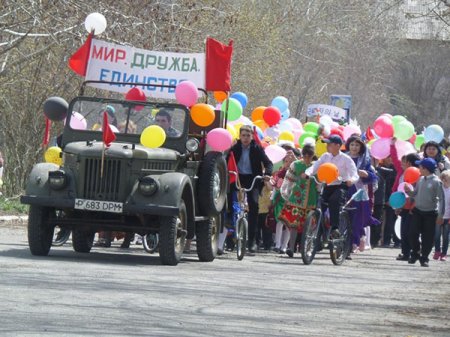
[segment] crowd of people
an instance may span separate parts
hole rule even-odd
[[[272,163],[266,155],[257,135],[250,126],[242,125],[239,131],[239,138],[231,150],[236,160],[241,186],[249,188],[255,175],[263,175],[265,179],[247,194],[248,212],[248,251],[253,254],[259,250],[271,250],[293,257],[299,250],[300,239],[308,212],[316,208],[319,196],[323,202],[322,210],[327,211],[330,237],[339,237],[338,225],[340,208],[358,190],[360,197],[354,201],[354,209],[351,213],[353,253],[377,247],[393,247],[401,250],[396,259],[413,264],[420,260],[421,266],[428,267],[430,254],[434,245],[433,260],[446,261],[449,241],[450,197],[450,148],[446,140],[439,144],[433,141],[425,142],[417,153],[410,153],[399,158],[395,144],[397,139],[392,137],[389,157],[379,160],[371,156],[367,143],[361,136],[354,134],[345,140],[339,135],[334,134],[323,139],[326,144],[327,152],[317,157],[314,145],[306,144],[300,151],[293,143],[287,142],[279,144],[287,151],[280,168],[274,170]],[[228,249],[233,249],[233,202],[237,187],[231,185],[225,226],[219,241],[219,254]],[[310,176],[315,175],[323,163],[333,163],[339,169],[339,178],[324,187],[322,195],[318,194],[318,185]],[[405,183],[404,174],[408,167],[419,167],[420,179],[413,185]],[[397,192],[401,184],[407,201],[400,207],[390,204],[389,199],[392,193]],[[401,216],[400,233],[395,230],[397,218]]]

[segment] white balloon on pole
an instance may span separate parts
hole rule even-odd
[[[96,12],[88,15],[85,20],[85,26],[86,30],[90,33],[94,30],[94,35],[98,35],[104,32],[107,26],[106,18],[101,14]]]

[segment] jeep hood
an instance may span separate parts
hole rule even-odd
[[[110,158],[127,158],[142,159],[165,160],[173,161],[177,159],[180,154],[175,150],[163,148],[147,148],[141,145],[135,145],[133,150],[133,143],[124,143],[114,142],[105,152],[105,157]],[[81,141],[79,142],[73,142],[66,145],[64,149],[65,153],[80,155],[84,157],[101,157],[104,148],[102,142],[91,142]]]

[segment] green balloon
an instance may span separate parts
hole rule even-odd
[[[303,129],[307,132],[310,132],[314,134],[314,138],[315,136],[316,138],[319,127],[320,127],[318,123],[314,122],[308,122],[303,125]]]
[[[421,135],[417,135],[416,139],[414,144],[416,149],[419,150],[420,150],[420,148],[425,141],[425,138],[423,134],[419,134]]]
[[[236,99],[234,98],[228,98],[230,99],[226,99],[222,102],[221,109],[222,112],[226,112],[227,107],[228,105],[228,121],[234,121],[238,119],[242,116],[243,110],[241,103]]]
[[[304,144],[305,139],[310,137],[311,138],[316,139],[317,135],[316,133],[311,133],[313,132],[305,131],[299,138],[298,143],[300,147],[303,147],[303,142]]]
[[[394,115],[396,116],[393,116],[391,121],[394,126],[398,123],[399,123],[406,120],[407,119],[403,116],[399,115]]]
[[[414,134],[414,125],[410,122],[405,119],[405,120],[402,121],[395,124],[394,125],[394,135],[397,139],[405,141],[409,140]]]

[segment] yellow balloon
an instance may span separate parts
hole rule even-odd
[[[143,146],[150,148],[157,148],[163,145],[166,139],[166,134],[164,130],[164,129],[157,125],[152,125],[146,128],[145,128],[141,134],[140,141]]]
[[[228,123],[226,128],[232,136],[233,139],[237,139],[239,138],[239,134],[238,133],[234,127],[235,126],[233,126],[229,124]]]
[[[45,162],[49,163],[53,163],[60,166],[62,165],[62,160],[61,155],[62,149],[57,146],[52,146],[54,147],[49,147],[44,154],[44,156]]]
[[[327,144],[325,143],[320,139],[319,138],[316,142],[315,151],[316,155],[319,157],[326,152],[327,152]]]
[[[233,126],[238,134],[239,137],[240,129],[240,128],[245,124],[241,123],[238,123],[234,125]]]
[[[278,138],[280,139],[278,140],[284,140],[294,142],[295,137],[294,136],[292,132],[288,131],[284,131],[282,132],[281,132]]]

